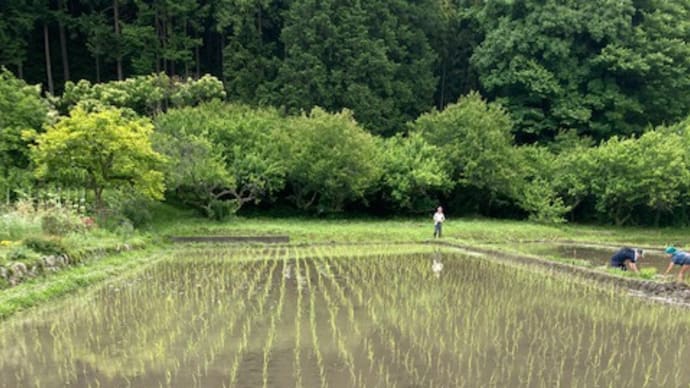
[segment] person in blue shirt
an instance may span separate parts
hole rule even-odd
[[[638,260],[644,256],[644,251],[640,249],[624,247],[619,250],[611,257],[610,264],[612,267],[621,269],[625,271],[630,270],[634,272],[638,272],[637,264]]]
[[[684,277],[684,273],[690,268],[690,254],[682,251],[672,246],[666,247],[665,253],[669,254],[670,262],[664,274],[665,277],[672,269],[676,265],[682,266],[678,274],[678,281],[682,282]]]

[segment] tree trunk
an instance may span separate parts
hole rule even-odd
[[[23,63],[21,61],[17,63],[17,67],[18,75],[19,78],[22,79],[24,78]]]
[[[225,41],[225,37],[224,33],[220,33],[220,37],[219,54],[219,62],[220,72],[221,78],[224,84],[227,84],[226,71],[225,73],[224,64],[224,57]]]
[[[439,104],[438,108],[440,112],[443,109],[444,105],[445,84],[446,80],[446,60],[444,59],[442,65],[441,82],[440,89]]]
[[[58,24],[62,63],[63,69],[63,73],[64,81],[70,81],[70,70],[66,39],[65,28],[63,22],[59,18]],[[60,11],[66,11],[65,14],[68,14],[68,10],[65,6],[64,0],[59,0],[58,7]]]
[[[200,48],[197,44],[197,46],[195,49],[195,73],[196,79],[199,79],[200,77]]]
[[[157,8],[154,17],[154,21],[156,33],[156,36],[158,40],[159,47],[163,47],[161,45],[162,38],[161,40],[161,28],[160,23],[159,12]],[[156,50],[155,68],[156,74],[160,74],[161,70],[161,64],[160,49]]]
[[[161,21],[161,46],[163,55],[162,56],[162,67],[163,72],[169,75],[168,68],[168,63],[167,58],[165,54],[167,47],[167,38],[166,23],[165,21]]]
[[[119,11],[119,7],[118,0],[113,0],[113,7],[114,25],[114,29],[117,42],[118,40],[118,46],[120,43],[120,26]],[[117,74],[118,80],[123,80],[122,57],[121,52],[118,51],[116,60],[117,68]],[[117,48],[120,50],[120,47]]]
[[[53,80],[51,63],[50,46],[50,41],[49,30],[47,22],[44,22],[43,26],[44,38],[44,47],[45,53],[46,71],[49,94],[54,95],[54,85]]]
[[[173,30],[172,21],[170,17],[166,18],[168,19],[166,25],[166,40],[170,40],[173,34]],[[175,64],[176,65],[173,55],[173,59],[170,60],[170,66],[169,64],[170,74],[173,78],[176,74]]]
[[[101,78],[100,59],[100,55],[96,54],[98,55],[95,55],[96,75],[96,82],[99,83],[101,82]]]

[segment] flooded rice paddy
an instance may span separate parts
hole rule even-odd
[[[542,387],[680,387],[690,385],[690,369],[686,368],[690,355],[690,311],[639,301],[618,291],[483,259],[428,248],[370,247],[361,257],[350,249],[323,248],[250,250],[194,249],[182,251],[132,276],[52,306],[20,315],[0,325],[0,387],[448,387],[505,386]]]
[[[549,257],[572,262],[578,264],[583,264],[591,266],[608,266],[612,255],[616,252],[617,248],[612,248],[587,245],[548,243],[536,242],[538,243],[522,243],[500,246],[501,249],[509,249],[518,251],[543,257]],[[655,268],[658,272],[663,273],[669,262],[669,258],[660,251],[647,251],[644,258],[639,261],[638,266],[641,268]]]

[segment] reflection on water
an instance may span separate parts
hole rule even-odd
[[[408,256],[380,255],[350,259],[323,258],[239,262],[207,261],[200,257],[183,262],[164,262],[134,278],[103,287],[96,292],[10,320],[0,325],[0,387],[127,387],[291,387],[387,387],[566,386],[581,387],[614,386],[680,387],[690,385],[690,369],[685,367],[690,356],[688,311],[649,304],[562,277],[546,276],[486,260],[438,251]]]
[[[585,262],[593,266],[608,266],[610,263],[610,258],[618,249],[612,248],[566,244],[540,243],[522,243],[508,247],[523,252],[543,256],[575,260],[579,262]],[[653,251],[645,250],[645,256],[638,262],[638,267],[643,268],[655,268],[659,272],[663,272],[668,264],[668,257],[660,251]]]
[[[439,279],[442,269],[443,271],[442,255],[440,250],[436,250],[433,255],[432,267],[432,271],[435,275]]]

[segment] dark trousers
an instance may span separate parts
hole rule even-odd
[[[442,223],[438,222],[440,223],[436,223],[434,227],[434,238],[438,237],[439,238],[441,237],[442,233]]]

